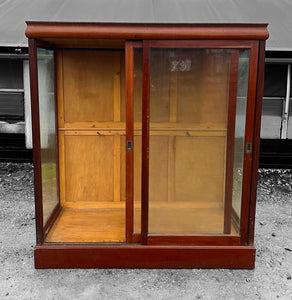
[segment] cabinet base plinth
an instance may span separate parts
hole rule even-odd
[[[254,268],[255,258],[255,248],[252,246],[210,246],[206,247],[200,246],[151,246],[131,245],[107,246],[85,245],[46,245],[35,247],[35,268],[44,268],[211,268],[250,269]]]

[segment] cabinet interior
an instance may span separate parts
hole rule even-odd
[[[231,52],[225,51],[170,51],[153,51],[150,79],[150,122],[149,153],[149,234],[223,234],[226,173],[226,159],[228,108],[231,70]],[[58,129],[59,188],[61,212],[46,237],[46,242],[126,242],[126,159],[126,137],[125,70],[125,51],[117,49],[75,50],[56,50],[55,65]],[[142,52],[139,48],[134,51],[134,79],[133,106],[134,138],[133,142],[134,160],[134,233],[141,233],[142,95],[143,69]],[[176,65],[175,57],[181,60],[187,58],[192,65],[188,67]],[[237,234],[233,225],[230,233]]]

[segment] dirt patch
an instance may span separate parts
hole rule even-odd
[[[0,163],[0,229],[0,259],[1,265],[0,288],[0,299],[240,299],[292,299],[292,170],[259,170],[255,240],[256,251],[256,266],[254,270],[202,270],[198,269],[184,270],[127,270],[113,269],[105,270],[101,269],[53,270],[35,270],[33,263],[33,247],[35,246],[33,168],[31,164],[22,164]]]

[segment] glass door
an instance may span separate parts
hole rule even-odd
[[[58,192],[58,186],[57,155],[56,132],[55,99],[54,57],[54,51],[51,50],[38,48],[37,51],[37,62],[39,105],[40,133],[41,163],[42,185],[41,194],[42,192],[42,223],[44,228],[43,231],[45,232],[54,213],[58,208],[59,203]]]
[[[143,41],[142,111],[141,158],[141,244],[203,244],[202,237],[216,238],[218,243],[230,242],[239,243],[244,161],[245,147],[245,131],[250,60],[250,46],[243,49],[231,45],[227,48],[218,42],[178,41]]]

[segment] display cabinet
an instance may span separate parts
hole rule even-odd
[[[240,268],[254,268],[255,250],[253,243],[261,109],[265,47],[268,32],[265,24],[118,24],[27,22],[26,34],[29,41],[35,180],[36,231],[35,264],[36,268]]]

